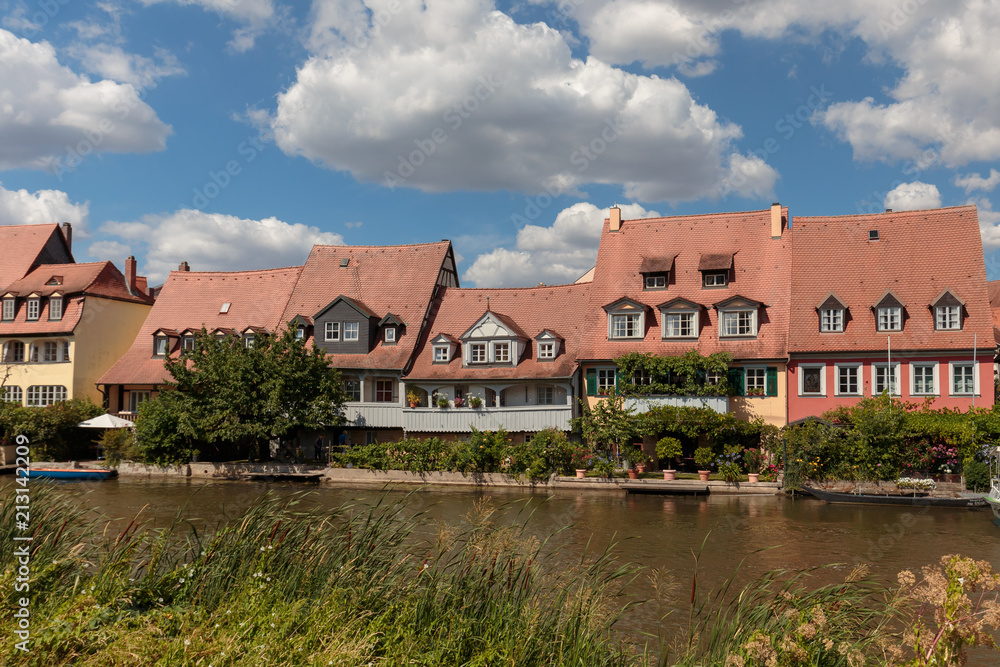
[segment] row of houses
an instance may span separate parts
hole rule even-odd
[[[789,218],[788,209],[776,204],[760,211],[623,220],[616,206],[605,220],[595,267],[574,284],[511,289],[461,288],[451,242],[392,246],[315,246],[303,266],[256,271],[197,272],[182,263],[160,288],[150,289],[129,257],[123,274],[109,262],[74,264],[69,226],[43,225],[0,228],[3,316],[0,325],[6,376],[4,399],[35,406],[75,396],[91,396],[119,415],[130,416],[165,385],[163,359],[180,353],[201,329],[241,335],[247,342],[290,326],[303,339],[324,349],[343,376],[348,395],[346,435],[352,443],[431,435],[451,437],[479,429],[505,429],[521,438],[548,427],[566,430],[582,402],[593,405],[623,382],[613,359],[632,351],[662,355],[730,353],[732,395],[702,399],[654,395],[633,402],[639,410],[654,404],[703,405],[780,425],[884,392],[948,409],[993,405],[995,338],[977,214],[975,206],[854,216]]]

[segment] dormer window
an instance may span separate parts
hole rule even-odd
[[[295,328],[295,340],[304,340],[305,336],[305,327],[299,327]]]
[[[758,334],[758,314],[760,307],[764,304],[747,298],[736,296],[714,305],[719,313],[719,338],[730,337],[752,337]]]
[[[509,342],[497,342],[493,344],[493,361],[496,363],[510,363],[510,346]]]
[[[699,334],[699,313],[701,309],[701,305],[679,298],[657,306],[661,310],[662,334],[663,339],[672,338],[697,338]]]
[[[49,300],[49,320],[52,321],[61,320],[63,313],[63,296],[52,296]]]
[[[720,288],[728,286],[728,277],[727,272],[705,272],[703,275],[703,288]]]
[[[538,359],[551,359],[555,357],[555,342],[542,342],[538,344]]]
[[[845,331],[845,317],[846,305],[831,291],[824,300],[819,303],[816,307],[819,313],[819,326],[821,332],[830,333],[837,333]]]
[[[156,336],[154,339],[154,356],[166,356],[168,348],[168,338],[165,336]]]
[[[249,332],[244,335],[243,340],[244,344],[247,349],[250,349],[254,347],[255,337],[254,333]]]
[[[357,341],[359,338],[359,323],[355,321],[356,322],[344,322],[343,341]]]
[[[182,349],[186,351],[193,351],[195,348],[195,337],[192,335],[185,335],[182,340]]]
[[[480,364],[487,363],[487,343],[471,343],[469,346],[469,363]]]
[[[384,329],[384,342],[388,344],[392,344],[396,343],[396,326],[389,326]]]
[[[703,288],[723,288],[728,286],[730,275],[733,265],[734,253],[709,253],[701,255],[698,269],[702,272],[703,278]]]
[[[29,297],[27,301],[27,315],[26,317],[28,321],[34,321],[39,319],[40,309],[40,299],[37,297]]]
[[[616,314],[612,315],[612,338],[634,338],[638,337],[641,330],[641,314]]]
[[[674,260],[676,257],[676,253],[671,254],[664,254],[653,257],[644,257],[641,262],[639,272],[643,277],[643,290],[660,290],[667,289],[669,281],[669,273],[673,268]]]
[[[2,301],[2,320],[6,321],[10,321],[14,319],[16,310],[15,307],[15,298],[11,297],[5,297]]]
[[[878,331],[901,331],[903,327],[903,318],[905,305],[891,290],[887,290],[875,305],[876,317],[876,325]]]
[[[433,363],[446,363],[450,361],[450,345],[433,345]]]
[[[325,322],[325,330],[324,337],[325,341],[336,341],[340,340],[340,322]]]
[[[644,275],[644,289],[649,290],[666,289],[667,285],[667,275],[664,273],[656,273],[652,274]]]
[[[949,289],[945,289],[938,296],[931,305],[933,309],[935,330],[961,330],[963,325],[962,320],[962,315],[964,302],[960,299]]]
[[[645,323],[644,318],[647,305],[626,298],[624,298],[603,307],[608,314],[608,338],[612,340],[617,339],[640,339],[645,337]]]

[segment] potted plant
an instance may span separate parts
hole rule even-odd
[[[766,461],[766,456],[762,448],[748,448],[743,451],[743,460],[747,471],[748,477],[750,483],[758,483],[760,474],[764,470]]]
[[[575,469],[576,478],[584,478],[592,460],[592,453],[584,447],[577,447],[573,452],[571,456],[571,466]]]
[[[469,404],[471,408],[476,409],[480,408],[483,404],[483,400],[478,396],[473,395],[469,399]]]
[[[415,408],[419,406],[421,399],[420,393],[412,389],[407,392],[406,397],[410,408]]]
[[[621,446],[621,453],[623,458],[628,464],[627,472],[630,479],[637,479],[640,471],[637,466],[645,460],[640,450],[635,445],[630,443]],[[643,472],[645,466],[643,462]]]
[[[680,440],[673,437],[667,436],[660,439],[656,444],[656,453],[659,458],[667,462],[667,468],[663,470],[664,480],[668,481],[672,481],[676,479],[676,470],[672,467],[676,458],[682,455],[682,446]]]
[[[444,396],[439,396],[436,403],[439,408],[449,408],[449,399]]]
[[[703,446],[696,449],[694,453],[694,459],[698,469],[699,479],[702,481],[708,481],[711,473],[711,468],[715,463],[715,455],[711,448]]]
[[[457,408],[462,406],[464,402],[462,397],[458,396],[457,395],[454,399],[454,406]]]

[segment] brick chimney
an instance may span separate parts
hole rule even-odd
[[[136,272],[137,264],[134,256],[130,255],[125,261],[125,277],[126,283],[129,293],[134,296],[138,293],[136,279]]]
[[[178,271],[187,272],[191,271],[189,265],[186,261],[182,261],[178,268]]]
[[[609,230],[612,232],[616,232],[620,230],[621,226],[621,210],[617,205],[610,208],[609,215]]]
[[[782,221],[782,208],[780,204],[776,202],[771,205],[771,235],[772,239],[777,239],[781,237],[783,228]]]
[[[68,222],[63,222],[61,226],[63,235],[68,249],[72,253],[72,225]]]

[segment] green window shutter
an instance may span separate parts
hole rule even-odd
[[[736,368],[730,368],[728,371],[728,380],[734,396],[743,396],[745,393],[744,374],[744,370],[741,366]]]
[[[615,370],[615,383],[614,394],[619,395],[623,393],[622,386],[624,381],[620,371],[617,367]]]
[[[778,396],[777,383],[777,367],[766,367],[766,396]]]
[[[588,369],[586,372],[586,391],[588,396],[596,396],[597,392],[597,373],[596,369]]]

